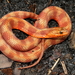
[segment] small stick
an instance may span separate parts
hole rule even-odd
[[[68,72],[64,61],[60,61],[61,63],[65,74],[68,74]]]
[[[58,62],[59,62],[60,58],[59,57],[51,69],[49,69],[48,74],[49,75],[50,75],[53,69],[54,69]]]
[[[5,0],[9,3],[10,3],[9,0]]]
[[[52,0],[50,0],[48,4],[49,6],[51,4]]]

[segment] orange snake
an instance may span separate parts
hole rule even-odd
[[[16,11],[9,13],[1,18],[0,21],[0,51],[4,54],[9,58],[15,61],[22,62],[30,62],[36,59],[38,59],[35,63],[29,66],[25,67],[19,68],[20,69],[28,68],[36,65],[41,59],[43,55],[45,50],[49,47],[53,45],[57,44],[63,41],[67,38],[71,31],[71,22],[70,18],[66,12],[62,9],[58,7],[54,6],[51,6],[46,8],[38,15],[37,15],[31,12],[20,11]],[[18,29],[28,34],[29,35],[31,35],[26,38],[27,39],[21,40],[20,40],[12,33],[12,29]],[[48,27],[48,23],[51,19],[56,20],[54,21],[58,22],[59,27],[55,27],[51,28]],[[33,27],[31,24],[24,20],[22,20],[27,18],[32,18],[37,20],[35,22]]]

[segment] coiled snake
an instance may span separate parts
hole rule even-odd
[[[43,55],[45,50],[49,47],[53,45],[57,44],[63,41],[67,38],[71,31],[71,22],[70,18],[66,12],[62,9],[58,7],[54,6],[51,6],[46,8],[38,15],[31,12],[21,11],[15,11],[7,14],[0,19],[0,51],[4,54],[9,58],[15,61],[22,62],[30,62],[36,59],[38,59],[35,63],[29,66],[25,67],[19,68],[20,69],[28,68],[36,65],[41,59]],[[26,38],[27,39],[21,40],[20,40],[12,33],[12,29],[18,29],[28,34],[29,35],[31,35]],[[48,23],[51,19],[55,20],[58,23],[59,27],[55,27],[51,28],[48,27]],[[34,26],[33,26],[28,22],[22,19],[26,19],[27,18],[31,18],[36,19],[35,24],[34,22]]]

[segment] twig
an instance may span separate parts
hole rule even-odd
[[[52,0],[50,0],[48,4],[49,6],[51,4]]]
[[[28,4],[30,3],[25,0],[25,3]]]
[[[32,12],[36,13],[36,3],[34,3],[30,5],[29,8],[30,8]]]
[[[59,57],[51,69],[49,69],[48,74],[49,75],[50,75],[53,69],[54,69],[58,62],[59,62],[60,58]]]
[[[9,0],[5,0],[9,3],[11,2]]]
[[[50,5],[52,1],[53,0],[50,0]]]
[[[61,63],[65,74],[68,74],[68,72],[64,61],[60,61]]]

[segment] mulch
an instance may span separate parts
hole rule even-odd
[[[56,65],[53,70],[51,70],[51,74],[49,75],[65,75],[65,71],[67,71],[67,75],[75,75],[75,42],[74,44],[75,38],[75,0],[0,0],[0,17],[1,17],[6,14],[13,11],[26,11],[33,12],[37,14],[38,14],[45,8],[49,6],[57,6],[65,10],[69,15],[71,19],[72,23],[72,31],[69,37],[63,42],[59,44],[55,45],[51,47],[46,50],[43,57],[39,63],[35,66],[31,68],[21,70],[20,74],[18,75],[48,75],[49,70],[51,69],[56,62],[58,59],[59,58],[60,58],[59,62]],[[14,73],[14,69],[16,65],[19,66],[17,67],[29,65],[35,62],[35,61],[28,63],[19,63],[14,61],[11,67],[7,68],[0,69],[0,75],[17,75],[15,74]],[[20,39],[25,39],[28,35],[18,30],[13,30],[13,33]],[[52,20],[52,21],[49,22],[49,27],[50,25],[53,26],[57,25],[57,23],[56,22]],[[66,67],[62,66],[61,62],[64,61],[64,63],[63,63],[65,66]],[[26,19],[30,22],[32,22],[32,20],[28,19]],[[66,70],[63,69],[67,68],[66,69]]]

